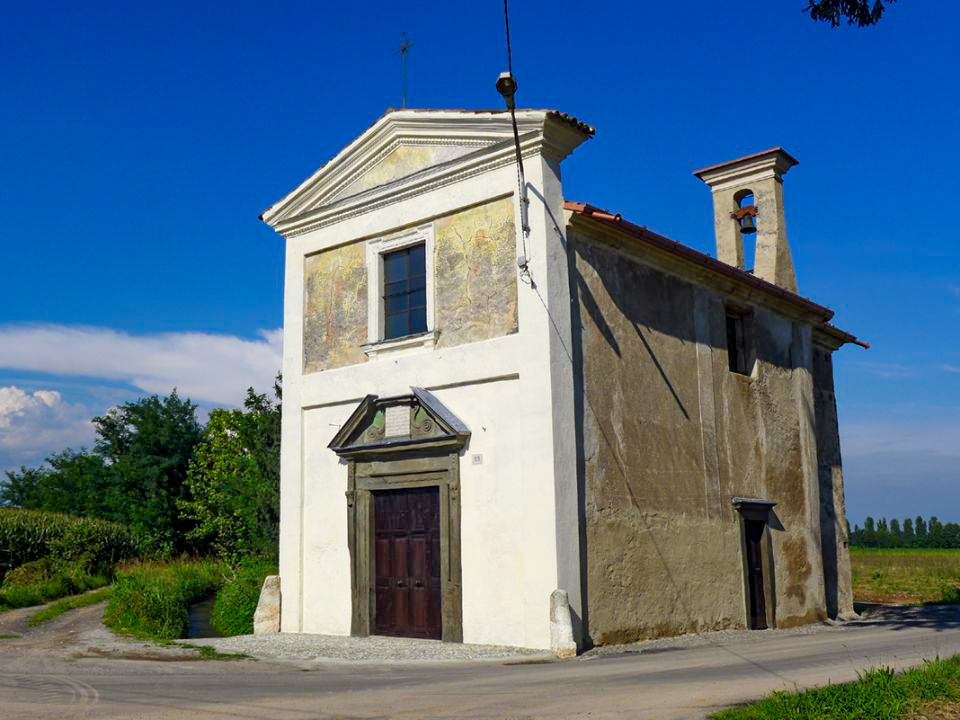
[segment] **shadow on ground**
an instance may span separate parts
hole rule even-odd
[[[886,605],[870,603],[855,603],[855,609],[862,617],[850,623],[862,626],[887,627],[894,630],[910,628],[923,628],[941,631],[960,628],[960,605]]]

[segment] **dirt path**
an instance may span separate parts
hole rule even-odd
[[[29,626],[29,619],[44,606],[19,609],[0,614],[0,632],[15,633],[21,636],[0,640],[0,669],[9,666],[6,658],[42,655],[73,660],[88,657],[149,660],[193,660],[198,658],[197,651],[173,646],[160,646],[115,635],[103,625],[102,620],[106,602],[68,611],[59,617],[35,627]]]
[[[24,635],[29,629],[28,620],[37,612],[47,605],[41,605],[7,611],[0,613],[0,636],[7,634]]]

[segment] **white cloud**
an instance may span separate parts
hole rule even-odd
[[[92,444],[94,431],[89,410],[83,405],[64,402],[59,392],[51,390],[38,390],[31,393],[16,386],[0,387],[0,468],[11,468],[23,464],[33,465],[51,452],[70,447],[88,446]]]
[[[233,405],[242,401],[246,388],[252,386],[264,392],[282,365],[282,330],[262,331],[259,339],[203,333],[171,333],[148,335],[132,335],[105,328],[52,325],[0,326],[0,367],[66,376],[83,376],[125,382],[147,393],[166,394],[175,386],[182,397],[188,397],[196,402]]]
[[[940,417],[930,421],[920,421],[910,413],[898,418],[841,422],[840,429],[844,461],[849,457],[896,452],[923,452],[954,456],[960,461],[960,446],[957,441],[960,436],[960,417]]]
[[[915,376],[920,373],[916,367],[898,363],[888,363],[869,361],[859,361],[852,364],[876,376],[887,379],[897,379]]]

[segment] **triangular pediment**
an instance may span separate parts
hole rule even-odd
[[[465,444],[470,435],[469,429],[431,393],[421,388],[412,387],[409,395],[381,398],[375,395],[366,396],[331,441],[329,447],[342,457],[347,457],[367,453],[376,453],[447,446],[458,449]]]
[[[330,202],[353,196],[368,190],[411,176],[428,168],[454,160],[470,153],[474,148],[464,145],[414,144],[399,143],[387,151],[385,155],[374,160],[374,164],[346,186],[330,195],[326,200]]]
[[[514,135],[510,114],[503,111],[434,111],[400,110],[387,113],[292,192],[262,214],[262,219],[281,234],[292,235],[333,221],[349,212],[360,212],[408,197],[415,193],[515,161]],[[517,128],[524,153],[547,152],[560,159],[593,133],[592,128],[553,111],[526,110],[517,112]]]

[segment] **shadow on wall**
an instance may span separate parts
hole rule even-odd
[[[543,202],[557,239],[563,246],[567,256],[569,287],[572,302],[571,347],[567,347],[552,318],[554,329],[570,362],[574,389],[578,523],[579,535],[582,618],[573,613],[574,628],[585,648],[595,644],[590,632],[589,601],[589,555],[587,545],[587,489],[586,485],[585,428],[588,412],[597,431],[598,441],[604,445],[612,460],[611,466],[622,483],[626,496],[644,524],[644,530],[677,600],[676,613],[691,627],[697,627],[697,616],[684,599],[683,588],[658,541],[658,535],[632,487],[615,438],[610,437],[604,423],[605,413],[598,413],[586,391],[584,372],[584,312],[619,360],[624,358],[623,343],[630,342],[623,332],[635,333],[658,376],[672,397],[683,423],[699,422],[699,418],[693,418],[668,370],[661,361],[648,335],[657,332],[694,344],[693,285],[655,271],[650,271],[613,250],[568,240],[563,226]],[[758,360],[786,370],[794,369],[793,341],[770,336],[760,327],[756,337]],[[615,310],[609,322],[588,282],[578,268],[578,260],[593,268],[607,294],[603,304]],[[726,338],[721,326],[711,323],[709,346],[726,352]],[[550,309],[532,281],[529,286],[538,294],[545,309]],[[770,529],[783,529],[778,519],[774,520]],[[544,200],[535,188],[527,187],[532,194]],[[649,292],[651,284],[659,286],[655,292]],[[677,296],[682,302],[664,301]],[[716,322],[724,322],[721,315]]]
[[[618,453],[616,443],[607,435],[596,411],[590,404],[584,385],[583,328],[580,307],[585,309],[606,341],[617,355],[622,359],[622,352],[613,329],[607,322],[594,296],[577,266],[577,252],[569,241],[561,225],[550,210],[549,205],[535,187],[528,186],[528,191],[540,199],[552,223],[555,236],[564,248],[567,258],[572,312],[571,323],[571,348],[566,346],[553,318],[551,322],[570,362],[574,389],[578,523],[582,616],[571,607],[571,615],[575,634],[581,641],[584,650],[595,645],[590,631],[589,608],[589,557],[587,543],[585,429],[586,412],[591,413],[603,443],[607,446],[631,503],[638,511],[659,561],[674,591],[679,607],[691,625],[697,624],[695,614],[684,600],[681,584],[677,580],[661,548],[654,531],[630,484],[624,464]],[[658,358],[644,335],[637,317],[643,315],[626,303],[617,300],[622,293],[613,293],[608,286],[608,291],[615,300],[623,315],[628,318],[664,382],[670,391],[686,421],[690,422],[690,416]],[[605,284],[619,279],[616,274],[620,267],[607,272],[597,271]],[[538,295],[543,306],[549,312],[548,306],[531,278],[530,286]],[[689,334],[688,341],[692,339],[692,319],[691,315]]]
[[[661,382],[672,398],[681,423],[699,422],[684,402],[674,379],[654,348],[650,333],[660,333],[691,344],[695,343],[694,286],[654,270],[650,270],[614,251],[588,243],[572,241],[566,246],[573,313],[571,332],[577,452],[577,474],[582,566],[585,643],[595,642],[590,632],[588,582],[589,556],[586,545],[587,507],[585,437],[588,412],[599,442],[603,444],[612,462],[608,467],[616,472],[645,532],[677,602],[676,614],[683,617],[677,625],[698,626],[697,615],[684,599],[684,585],[678,578],[650,518],[636,495],[617,439],[610,436],[604,419],[609,414],[597,411],[586,388],[584,360],[584,322],[590,322],[619,360],[626,361],[624,347],[631,342],[625,333],[634,332]],[[803,360],[794,349],[796,338],[772,337],[759,322],[756,343],[758,360],[788,371],[795,369]],[[721,325],[724,319],[722,314],[709,323],[709,346],[726,353],[726,338]],[[598,299],[580,268],[591,267],[606,296]],[[783,530],[782,523],[774,517],[770,526],[772,530]],[[715,306],[722,311],[722,303],[718,300]]]

